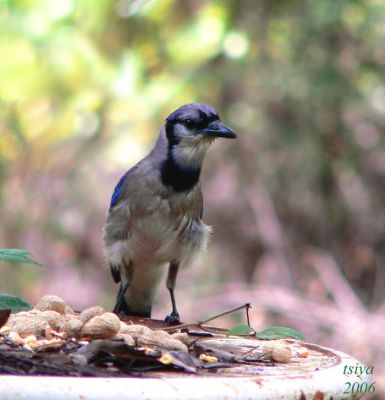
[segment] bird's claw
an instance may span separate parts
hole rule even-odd
[[[180,324],[180,317],[178,312],[172,312],[170,315],[166,316],[165,321],[166,322],[172,324]]]

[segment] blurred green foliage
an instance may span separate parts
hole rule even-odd
[[[40,264],[36,261],[28,257],[29,253],[29,251],[20,249],[0,249],[0,260],[9,261],[7,262],[16,263],[24,263],[37,265],[42,266],[41,264]]]
[[[168,110],[197,95],[197,82],[191,78],[198,68],[208,62],[220,52],[224,40],[229,11],[226,5],[219,2],[200,4],[191,16],[186,3],[163,1],[103,1],[97,2],[64,0],[59,2],[45,1],[1,1],[0,6],[0,51],[2,58],[0,69],[0,93],[6,134],[1,137],[2,157],[8,159],[16,158],[22,146],[28,146],[30,150],[44,150],[74,136],[92,136],[98,134],[102,124],[100,112],[105,109],[109,135],[119,134],[123,125],[130,124],[146,133],[145,123],[162,107]],[[218,91],[218,84],[208,89],[208,76],[198,83],[214,99]]]

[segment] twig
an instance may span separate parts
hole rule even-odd
[[[307,255],[307,259],[318,273],[323,283],[330,294],[334,298],[335,302],[341,310],[349,314],[350,312],[365,314],[365,310],[361,301],[341,272],[341,268],[337,264],[333,256],[325,251],[314,248],[309,248]]]
[[[248,311],[251,307],[251,303],[246,303],[241,306],[234,308],[213,316],[207,319],[202,321],[198,321],[194,323],[185,323],[164,328],[157,328],[157,330],[163,330],[167,331],[180,329],[189,327],[194,326],[200,326],[205,324],[216,319],[235,312],[245,309],[246,310],[247,320],[249,325],[249,316]]]
[[[251,327],[250,325],[249,310],[251,308],[252,308],[250,303],[246,303],[245,306],[246,304],[246,311],[247,323],[249,327]]]
[[[205,324],[213,320],[224,316],[241,310],[245,308],[247,312],[251,305],[250,303],[245,303],[245,304],[236,308],[231,309],[216,315],[207,319],[203,321],[200,321],[196,324],[201,325]]]
[[[262,183],[254,182],[244,187],[244,191],[245,197],[253,214],[256,226],[257,227],[260,239],[267,250],[271,255],[275,263],[278,265],[281,272],[281,277],[285,279],[286,284],[295,289],[297,280],[293,269],[291,260],[294,258],[287,238],[281,225],[269,193]]]

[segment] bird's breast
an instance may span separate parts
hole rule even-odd
[[[204,239],[204,234],[203,223],[198,220],[193,220],[187,216],[173,216],[168,213],[157,212],[137,220],[132,225],[127,240],[128,250],[135,262],[142,263],[158,264],[182,259],[189,253],[200,248],[200,244]]]
[[[130,220],[130,228],[125,246],[127,253],[134,262],[149,264],[161,264],[174,260],[178,260],[185,264],[191,263],[192,260],[206,245],[209,233],[209,228],[197,217],[191,212],[192,206],[185,197],[183,202],[177,196],[173,199],[167,198],[157,198],[157,201],[153,201],[151,208],[148,207],[144,210],[136,217],[134,212]],[[145,208],[145,203],[141,205]]]
[[[195,193],[169,195],[162,193],[144,196],[142,192],[140,200],[134,201],[115,210],[105,228],[106,253],[108,258],[118,265],[120,260],[131,261],[137,265],[161,265],[173,261],[180,261],[181,265],[188,265],[205,248],[210,230],[200,219],[201,197]],[[120,226],[119,232],[123,235],[118,238],[115,232],[117,226]]]

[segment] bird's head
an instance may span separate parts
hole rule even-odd
[[[182,106],[167,117],[165,127],[168,142],[174,156],[179,159],[179,162],[201,164],[205,153],[210,144],[217,138],[236,138],[235,132],[225,126],[221,121],[216,110],[208,105],[194,103]]]
[[[178,144],[182,142],[186,143],[196,143],[202,140],[205,141],[209,140],[210,141],[218,137],[229,138],[236,138],[236,134],[221,122],[217,112],[215,109],[205,104],[200,104],[194,103],[182,106],[167,117],[166,122],[166,131],[168,139],[172,144]]]

